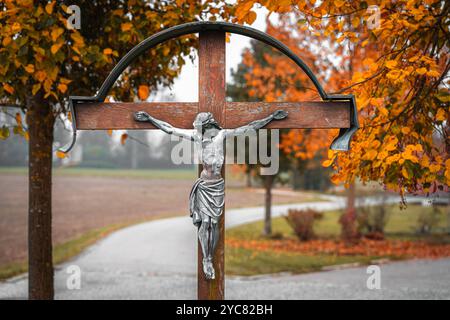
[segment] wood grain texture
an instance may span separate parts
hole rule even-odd
[[[266,128],[344,128],[350,127],[350,102],[326,102],[319,101],[315,102],[273,102],[269,103],[265,102],[228,102],[226,106],[226,115],[225,128],[233,128],[245,125],[257,119],[264,118],[279,109],[288,111],[288,117],[280,121],[273,121],[266,126]]]
[[[156,129],[151,123],[144,123],[135,121],[133,115],[134,111],[145,111],[159,119],[170,123],[180,128],[191,129],[193,121],[198,111],[198,103],[183,103],[161,102],[143,102],[139,103],[100,103],[78,104],[74,106],[77,126],[77,129],[95,130],[118,129]]]
[[[220,31],[208,31],[206,32],[200,32],[199,55],[199,112],[212,112],[216,120],[220,123],[225,123],[225,100],[226,96],[225,79],[225,33]],[[224,300],[225,277],[224,262],[224,241],[225,209],[219,221],[219,228],[220,238],[214,256],[213,260],[215,271],[215,280],[206,280],[202,268],[202,253],[200,243],[198,243],[198,290],[197,294],[199,300]],[[222,175],[225,179],[224,173],[225,163],[222,169]],[[199,167],[199,173],[203,168]]]
[[[165,102],[119,103],[103,103],[81,104],[75,106],[77,129],[97,130],[116,129],[156,129],[149,123],[141,123],[133,120],[133,111],[145,111],[157,118],[170,123],[177,128],[192,129],[192,123],[197,113],[201,110],[209,110],[213,112],[217,121],[225,128],[235,128],[264,117],[279,109],[287,110],[289,114],[287,118],[282,121],[275,121],[269,124],[266,128],[348,128],[350,124],[350,102],[274,102],[270,103],[264,102],[231,102],[214,104],[209,108],[205,107],[213,102],[211,94],[207,99],[203,99],[199,109],[199,103]],[[221,111],[216,108],[220,104],[226,106],[225,111]],[[215,96],[215,99],[222,101],[222,97]]]

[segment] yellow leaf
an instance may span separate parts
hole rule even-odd
[[[80,45],[84,44],[84,40],[82,36],[77,32],[71,34],[71,38],[75,41],[76,44]]]
[[[432,77],[436,77],[436,78],[440,76],[440,73],[435,70],[432,70],[427,72],[427,76]]]
[[[72,82],[72,80],[61,77],[60,80],[59,78],[60,83],[68,84]]]
[[[67,90],[67,85],[62,83],[60,83],[57,88],[58,88],[59,91],[64,94]]]
[[[132,24],[128,22],[127,23],[123,23],[121,26],[121,30],[124,32],[131,30],[132,26]]]
[[[336,0],[335,2],[334,0],[334,5],[338,8],[342,7],[345,3],[345,1],[341,0]]]
[[[370,160],[374,160],[376,157],[378,153],[376,150],[372,149],[368,151],[365,155],[365,159]]]
[[[28,64],[28,65],[24,67],[27,72],[29,73],[33,73],[35,69],[34,70],[34,65],[30,64]]]
[[[120,140],[122,145],[124,145],[127,138],[128,138],[128,134],[124,133],[124,135],[123,133]]]
[[[440,165],[438,164],[431,164],[429,167],[430,172],[433,173],[437,173],[440,169]]]
[[[389,110],[386,108],[382,106],[383,107],[379,107],[378,109],[380,113],[381,114],[385,116],[388,116],[389,114]]]
[[[36,72],[35,75],[36,79],[41,82],[43,82],[46,78],[47,76],[45,72],[41,70],[41,71]]]
[[[408,133],[409,135],[410,129],[407,127],[403,127],[401,130],[403,134],[407,135]]]
[[[53,42],[57,42],[55,41],[64,33],[64,29],[60,28],[56,28],[51,31],[51,37]]]
[[[58,151],[57,150],[56,155],[59,159],[63,159],[66,158],[67,155],[65,155],[67,154],[60,151]]]
[[[388,61],[387,61],[385,65],[386,65],[387,68],[392,69],[396,67],[398,63],[396,63],[398,62],[394,60],[390,60]]]
[[[50,3],[45,6],[45,10],[49,15],[52,14],[54,5],[55,5],[55,2],[51,2],[53,3]]]
[[[336,156],[337,152],[333,150],[329,149],[328,150],[328,157],[330,160],[334,160],[334,159]]]
[[[422,159],[420,161],[420,165],[423,167],[429,167],[430,161],[429,162],[429,157],[427,155],[423,155]]]
[[[110,48],[105,48],[103,51],[103,52],[105,55],[109,55],[112,54],[113,50]]]
[[[17,33],[17,32],[21,31],[22,28],[20,23],[16,22],[14,22],[11,28],[13,33]]]
[[[324,167],[328,167],[334,162],[331,160],[327,160],[323,162],[322,165]]]
[[[384,159],[388,156],[388,152],[384,151],[382,151],[378,153],[377,158],[377,159],[382,160]]]
[[[341,180],[341,178],[337,175],[333,175],[330,180],[332,180],[330,181],[334,184],[339,184]]]
[[[400,72],[399,70],[392,70],[386,75],[387,77],[388,78],[392,80],[395,80],[399,78],[401,73]]]
[[[170,53],[170,47],[166,46],[163,48],[163,55],[166,56]]]
[[[360,18],[357,16],[355,16],[352,20],[352,25],[355,29],[356,28],[359,26],[360,22]]]
[[[438,109],[438,110],[436,114],[436,120],[439,121],[445,121],[446,119],[446,113],[444,109],[442,108]]]
[[[54,43],[51,47],[51,52],[52,54],[56,54],[59,50],[63,44],[62,41],[61,43],[55,44]]]
[[[403,166],[402,169],[402,174],[404,178],[409,179],[409,175],[407,170],[406,167]]]
[[[371,147],[374,149],[377,149],[381,144],[379,140],[375,140],[371,143]]]
[[[427,69],[423,67],[418,69],[417,68],[416,73],[419,73],[417,74],[422,75],[426,73],[427,71]]]
[[[14,92],[14,88],[8,84],[6,83],[4,83],[3,86],[4,90],[11,94],[15,93]]]
[[[140,85],[138,89],[138,95],[141,100],[146,100],[148,98],[149,94],[149,87],[146,85]]]
[[[32,90],[32,94],[34,95],[38,92],[41,87],[41,84],[39,83],[37,83],[33,85]]]

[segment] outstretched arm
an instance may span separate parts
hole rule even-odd
[[[173,127],[173,126],[168,123],[153,117],[146,112],[142,111],[139,111],[134,113],[134,117],[136,121],[145,122],[150,122],[156,127],[169,134],[172,134],[189,140],[193,140],[193,130],[187,130]]]
[[[278,110],[273,113],[267,117],[259,120],[256,120],[244,126],[233,129],[227,129],[226,131],[226,135],[228,136],[233,135],[237,136],[238,135],[246,134],[248,131],[255,130],[262,128],[272,121],[273,120],[281,120],[287,117],[288,113],[287,111],[282,110]]]

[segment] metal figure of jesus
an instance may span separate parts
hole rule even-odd
[[[198,113],[193,124],[194,130],[176,128],[168,123],[155,118],[143,111],[135,112],[134,117],[136,121],[145,122],[149,122],[166,133],[175,135],[194,142],[199,145],[201,151],[200,158],[203,169],[199,177],[196,181],[191,191],[189,199],[190,215],[193,220],[193,224],[198,227],[198,236],[202,251],[203,257],[202,261],[203,269],[206,279],[215,279],[215,272],[213,264],[213,258],[216,247],[219,241],[219,219],[223,211],[224,203],[224,196],[225,184],[221,172],[224,161],[224,142],[227,137],[245,134],[251,130],[256,130],[262,128],[273,120],[280,120],[287,117],[287,112],[279,109],[267,117],[259,120],[256,120],[244,126],[233,129],[222,129],[210,112],[204,112]]]

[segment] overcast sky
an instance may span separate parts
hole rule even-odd
[[[193,64],[190,59],[186,59],[186,64],[182,69],[180,76],[175,81],[172,90],[158,93],[156,97],[150,100],[159,101],[167,100],[167,95],[179,102],[198,102],[198,59],[196,59]],[[230,42],[226,44],[226,66],[227,70],[226,75],[226,81],[229,82],[231,74],[231,69],[237,67],[241,60],[241,55],[244,49],[250,45],[250,38],[243,36],[232,34],[230,38]],[[266,27],[265,19],[267,10],[265,9],[257,9],[258,14],[255,22],[250,26],[264,32]]]

